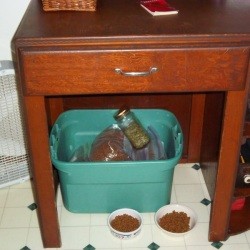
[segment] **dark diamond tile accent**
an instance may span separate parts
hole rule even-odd
[[[200,202],[203,204],[207,206],[208,205],[212,202],[205,198]]]
[[[157,244],[153,242],[147,247],[151,250],[156,250],[161,247],[157,245]]]
[[[196,164],[192,166],[193,169],[198,170],[200,169],[200,166],[197,164]]]
[[[32,250],[28,247],[26,246],[20,249],[21,250]]]
[[[33,203],[29,205],[28,208],[33,211],[33,210],[37,209],[37,207],[36,203]]]
[[[216,248],[219,249],[221,246],[222,248],[223,243],[219,242],[213,242],[211,245]]]
[[[84,250],[95,250],[95,247],[94,247],[90,244],[88,245],[87,246],[82,249]]]

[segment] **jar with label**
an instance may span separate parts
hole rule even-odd
[[[116,120],[118,125],[131,143],[134,148],[139,149],[143,148],[144,147],[150,142],[150,138],[147,132],[143,127],[138,119],[135,115],[130,109],[126,108],[121,108],[114,116],[115,120]]]

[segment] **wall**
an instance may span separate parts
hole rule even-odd
[[[1,5],[0,12],[0,61],[3,60],[12,60],[11,55],[11,50],[10,46],[11,40],[21,20],[30,1],[31,0],[0,0],[0,7]]]

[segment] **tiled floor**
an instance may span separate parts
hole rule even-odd
[[[82,249],[86,250],[103,249],[110,250],[125,249],[136,250],[149,249],[154,250],[158,249],[165,250],[214,250],[218,249],[227,250],[250,250],[250,231],[230,238],[227,241],[218,243],[213,246],[212,243],[207,241],[209,214],[210,209],[209,198],[200,169],[196,170],[193,166],[195,164],[185,164],[176,166],[175,171],[171,202],[176,203],[185,204],[193,208],[198,213],[198,223],[196,228],[189,234],[183,237],[175,238],[171,238],[165,235],[154,225],[154,213],[143,213],[143,226],[141,234],[134,239],[122,241],[112,236],[107,227],[107,218],[108,214],[73,214],[69,212],[63,207],[60,194],[58,198],[58,210],[60,221],[62,240],[62,245],[61,249],[74,250],[78,250]],[[38,225],[36,211],[29,181],[0,190],[0,250],[36,250],[43,249]]]

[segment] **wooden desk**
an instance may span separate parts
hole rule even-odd
[[[230,209],[232,200],[244,119],[249,80],[250,20],[250,2],[243,0],[236,1],[230,0],[184,0],[169,1],[180,11],[178,15],[159,17],[153,17],[139,6],[138,1],[130,0],[98,0],[98,10],[94,12],[43,12],[40,0],[32,0],[13,39],[13,56],[16,63],[27,128],[28,142],[34,180],[34,189],[38,206],[39,218],[44,247],[60,247],[60,236],[55,199],[56,182],[54,180],[49,151],[49,127],[60,113],[66,109],[74,107],[119,107],[124,102],[140,107],[163,107],[169,108],[176,113],[184,129],[185,145],[183,161],[200,161],[210,194],[213,200],[210,223],[209,240],[213,241],[224,240],[230,235]],[[149,72],[151,67],[157,67],[157,71],[145,76],[131,77],[116,73],[117,67],[125,72]]]

